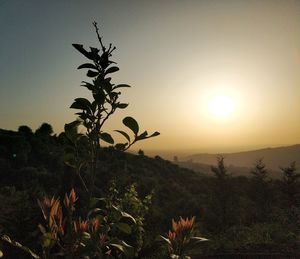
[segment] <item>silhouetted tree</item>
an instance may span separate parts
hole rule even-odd
[[[266,165],[264,163],[262,158],[259,158],[254,165],[254,169],[252,171],[251,169],[251,174],[252,174],[254,179],[260,181],[266,181],[268,176],[268,171],[266,169]]]
[[[282,194],[283,192],[284,199],[289,207],[298,205],[299,206],[300,204],[298,204],[300,192],[300,188],[299,184],[300,174],[296,172],[297,168],[296,169],[296,164],[297,163],[293,162],[289,165],[291,166],[285,167],[286,168],[281,167],[282,173]]]
[[[215,185],[213,189],[213,193],[212,202],[215,207],[215,215],[218,219],[218,223],[219,229],[225,229],[228,225],[228,224],[234,220],[234,216],[231,212],[233,208],[233,199],[232,201],[233,195],[232,190],[230,184],[230,174],[227,169],[224,163],[224,156],[217,156],[217,166],[211,166],[211,169],[215,176]]]
[[[49,136],[53,133],[53,129],[51,125],[47,123],[43,123],[35,132],[36,135]]]
[[[139,148],[138,155],[143,156],[144,156],[144,152],[141,148],[140,150]]]
[[[268,172],[262,158],[258,159],[254,165],[254,167],[251,171],[252,177],[252,183],[249,195],[255,204],[255,214],[253,220],[261,222],[266,221],[268,216],[270,216],[273,197],[272,190],[270,183],[271,183],[268,177]]]
[[[224,183],[224,180],[228,178],[231,175],[228,172],[227,168],[225,166],[224,161],[224,157],[222,156],[218,156],[217,159],[217,167],[215,166],[211,166],[211,169],[212,171],[215,175],[218,180],[222,183]]]
[[[19,126],[18,131],[20,133],[27,137],[32,136],[33,134],[32,129],[29,127],[25,125],[21,125],[23,126]]]

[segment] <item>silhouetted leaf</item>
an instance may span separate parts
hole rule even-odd
[[[96,77],[99,73],[95,71],[89,70],[88,69],[87,76],[90,77]]]
[[[137,135],[139,130],[139,126],[137,122],[134,118],[130,117],[125,117],[123,120],[123,124],[133,131],[135,135]]]
[[[90,47],[91,52],[94,54],[98,54],[100,50],[98,48]]]
[[[105,74],[113,73],[119,70],[119,68],[115,66],[108,68],[105,72]]]
[[[136,141],[146,139],[160,135],[160,134],[159,132],[155,132],[151,135],[149,137],[147,131],[144,132],[140,135],[136,137]]]
[[[149,136],[147,137],[149,138],[154,137],[160,135],[160,132],[156,132],[158,131],[155,132]]]
[[[121,134],[130,142],[130,138],[128,134],[126,132],[119,130],[114,130],[117,132]]]
[[[96,102],[101,104],[104,103],[105,99],[105,93],[101,90],[100,89],[95,93],[94,92],[93,96]]]
[[[91,59],[92,61],[93,57],[92,53],[89,52],[84,49],[82,44],[72,44],[72,46],[76,49],[82,54],[89,59]]]
[[[98,70],[96,66],[94,64],[88,63],[86,63],[81,65],[76,69],[81,69],[86,68]]]
[[[114,144],[114,140],[113,139],[109,133],[102,132],[101,134],[100,132],[100,138],[106,142],[110,144]]]
[[[91,107],[93,113],[95,113],[95,112],[97,108],[97,102],[95,101],[93,101]]]
[[[115,86],[114,85],[113,90],[114,90],[118,88],[126,88],[124,87],[129,88],[132,86],[125,84],[120,84]]]
[[[90,90],[93,91],[95,90],[95,86],[92,84],[88,82],[83,81],[82,83],[83,83],[81,86],[85,87]]]
[[[117,108],[124,109],[130,104],[122,103],[118,103],[117,106]]]
[[[100,64],[103,69],[105,69],[109,66],[110,62],[109,61],[108,52],[107,51],[103,52],[103,53],[100,58]]]
[[[136,137],[136,141],[144,139],[146,139],[148,134],[147,131],[144,131],[143,133]]]
[[[79,109],[85,110],[89,110],[91,109],[91,105],[90,101],[85,98],[76,98],[72,105],[71,104],[70,108]]]

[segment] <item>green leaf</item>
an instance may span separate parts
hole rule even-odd
[[[126,88],[124,87],[129,88],[132,86],[125,84],[120,84],[115,86],[114,85],[113,90],[114,90],[118,88]]]
[[[194,236],[196,237],[191,237],[190,240],[193,241],[201,242],[205,241],[209,241],[210,240],[202,237],[200,237]]]
[[[137,135],[139,130],[139,126],[137,122],[134,118],[130,117],[125,117],[123,120],[123,124],[133,131],[134,134]]]
[[[100,138],[106,142],[110,144],[114,144],[114,140],[109,133],[102,132],[101,134],[100,132]]]
[[[127,257],[132,258],[134,257],[134,251],[133,247],[129,245],[125,242],[123,241],[115,240],[114,242],[109,245],[113,247],[114,247],[125,254]]]
[[[87,217],[88,219],[93,218],[90,216],[93,216],[94,218],[95,214],[98,214],[102,212],[103,212],[103,210],[99,208],[95,208],[95,209],[89,211]]]
[[[47,248],[51,247],[53,245],[53,241],[52,238],[51,233],[44,233],[42,237],[42,247]]]
[[[81,69],[85,68],[98,70],[96,66],[94,64],[88,63],[86,63],[81,65],[76,69]]]
[[[130,138],[128,134],[126,132],[119,130],[114,130],[117,132],[121,134],[130,142]]]
[[[108,68],[105,72],[105,74],[113,73],[119,70],[119,68],[115,66]]]
[[[131,234],[132,230],[130,226],[131,225],[129,225],[125,223],[119,222],[114,225],[118,228],[118,229],[126,234]]]
[[[87,232],[82,232],[81,235],[82,238],[86,240],[90,239],[91,237],[89,233]]]
[[[157,241],[163,241],[167,243],[169,244],[167,245],[172,245],[170,240],[169,239],[165,237],[160,235],[157,239]]]
[[[122,218],[129,219],[131,222],[132,220],[132,223],[136,224],[136,221],[134,217],[127,213],[123,211],[121,211],[121,214]]]
[[[89,70],[88,70],[87,75],[89,77],[95,77],[100,73],[95,71]]]
[[[25,246],[24,246],[18,242],[14,241],[15,240],[10,239],[10,237],[6,235],[2,235],[0,236],[0,240],[2,240],[4,242],[8,243],[8,244],[13,246],[24,251],[25,252],[29,254],[34,258],[36,259],[40,259],[40,257],[35,253],[27,247]],[[1,250],[0,251],[2,254],[3,257],[3,254]]]
[[[70,108],[79,109],[86,110],[90,110],[92,105],[91,105],[90,101],[85,98],[76,98],[72,105],[71,104]]]

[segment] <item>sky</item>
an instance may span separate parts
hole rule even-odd
[[[56,133],[60,133],[66,123],[76,119],[75,110],[68,109],[76,97],[90,97],[88,91],[79,84],[87,79],[83,70],[77,70],[78,66],[86,61],[70,44],[75,43],[98,47],[98,41],[91,22],[98,21],[105,44],[113,43],[117,48],[113,57],[120,69],[113,77],[113,82],[130,84],[132,88],[123,90],[121,100],[130,104],[128,108],[117,113],[106,126],[106,130],[123,129],[122,118],[129,116],[136,118],[142,128],[149,132],[160,131],[160,136],[140,143],[133,148],[149,151],[229,152],[300,143],[300,1],[284,0],[257,0],[248,1],[244,0],[146,1],[120,1],[18,0],[0,0],[0,128],[16,130],[21,125],[29,125],[34,131],[44,122],[50,123]]]

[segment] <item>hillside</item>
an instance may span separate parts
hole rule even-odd
[[[96,197],[111,197],[116,194],[118,199],[124,198],[129,186],[135,184],[138,195],[142,201],[147,195],[152,194],[150,210],[145,216],[143,226],[145,232],[141,250],[137,258],[150,259],[165,259],[163,255],[159,257],[161,251],[156,241],[157,236],[168,232],[173,218],[196,216],[200,234],[212,240],[204,245],[200,253],[210,255],[225,253],[280,253],[284,254],[288,251],[299,252],[298,233],[298,218],[293,216],[294,208],[298,209],[299,199],[299,184],[300,174],[291,167],[286,177],[290,177],[286,181],[281,177],[273,181],[266,181],[249,177],[231,177],[225,172],[224,179],[211,172],[207,175],[183,168],[158,156],[151,158],[141,154],[137,155],[119,151],[112,148],[104,148],[99,150],[99,165],[96,175],[95,189]],[[50,196],[62,197],[69,189],[74,188],[78,194],[79,199],[76,205],[80,214],[85,213],[82,209],[86,203],[84,199],[84,191],[73,170],[63,162],[64,152],[64,139],[62,135],[58,136],[39,131],[34,133],[23,128],[20,132],[0,130],[0,197],[3,209],[0,213],[0,234],[6,234],[36,251],[40,251],[39,233],[37,226],[44,221],[36,201],[45,195]],[[15,254],[15,250],[5,247],[4,251],[13,253],[10,258],[29,258]],[[204,172],[210,169],[209,165],[198,164],[199,170]],[[111,191],[112,182],[116,183],[117,193]],[[216,165],[214,154],[212,158],[212,164]],[[233,168],[229,165],[228,172],[233,172]],[[245,168],[240,167],[240,175]],[[135,203],[141,201],[135,198]],[[85,172],[89,173],[86,167]]]

